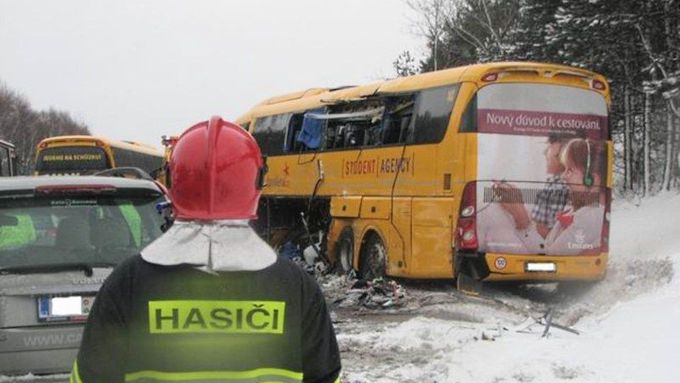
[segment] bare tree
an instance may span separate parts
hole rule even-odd
[[[15,144],[17,151],[17,166],[20,174],[27,174],[33,166],[36,146],[41,140],[47,137],[69,134],[90,134],[87,126],[72,119],[68,113],[51,109],[47,111],[36,112],[31,107],[29,102],[22,96],[11,90],[4,84],[0,82],[0,138]]]
[[[511,49],[512,32],[516,29],[519,18],[520,0],[459,0],[450,2],[447,30],[476,49],[477,53],[482,60],[491,60],[504,58]]]
[[[439,62],[439,47],[452,7],[455,1],[447,0],[406,0],[407,5],[418,15],[417,19],[412,22],[420,35],[426,38],[431,49],[431,56],[433,60],[434,71],[440,69]]]

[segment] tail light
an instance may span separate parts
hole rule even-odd
[[[481,79],[482,81],[487,82],[492,82],[497,80],[499,76],[498,77],[498,73],[487,73],[489,74],[485,74]]]
[[[455,239],[456,247],[461,250],[476,250],[478,247],[478,242],[476,228],[476,182],[469,182],[464,189],[463,196],[461,202],[458,223],[455,233],[456,238]]]
[[[594,79],[591,83],[592,88],[596,89],[597,90],[605,90],[606,88],[606,84],[600,80]]]

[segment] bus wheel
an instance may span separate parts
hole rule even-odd
[[[342,231],[336,244],[336,272],[341,275],[347,274],[353,269],[354,241],[353,232],[351,227],[345,227]]]
[[[360,274],[362,278],[368,281],[384,277],[386,270],[386,249],[381,239],[377,234],[374,233],[369,235],[361,249],[360,264]]]

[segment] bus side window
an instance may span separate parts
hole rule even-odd
[[[410,95],[402,97],[394,97],[386,99],[386,110],[384,118],[382,137],[381,144],[387,144],[404,143],[408,134],[408,130],[412,120],[414,105],[414,95]]]
[[[417,103],[415,120],[413,125],[413,129],[410,129],[407,139],[407,143],[421,144],[430,143],[437,143],[442,140],[446,132],[459,87],[458,85],[452,85],[422,90],[417,97]]]
[[[126,150],[122,149],[112,146],[111,148],[114,157],[115,167],[121,167],[140,166],[134,164],[134,160],[131,158],[130,153]]]
[[[288,129],[290,119],[292,115],[291,113],[286,113],[258,118],[255,122],[255,127],[253,133],[253,135],[264,154],[269,155],[279,155],[285,153],[286,143],[286,133]]]
[[[349,126],[346,130],[346,132],[343,137],[344,141],[344,147],[353,147],[362,145],[364,142],[364,134],[366,130],[363,126]]]
[[[270,129],[270,124],[272,116],[262,116],[264,117],[259,117],[255,120],[253,133],[252,134],[261,149],[262,153],[266,155],[272,154],[268,152],[268,145]]]
[[[323,117],[326,113],[326,108],[320,108],[307,110],[303,113],[293,115],[289,124],[289,135],[295,152],[323,150],[327,148],[326,143],[328,139],[327,122]]]
[[[373,100],[363,100],[346,104],[342,104],[329,110],[327,127],[324,129],[323,134],[324,149],[336,149],[356,147],[381,145],[382,139],[382,122],[384,111],[383,100],[371,99]]]
[[[297,141],[297,139],[302,128],[302,124],[304,119],[304,113],[296,113],[291,116],[285,135],[285,145],[284,152],[299,152],[304,146],[302,143]]]
[[[273,116],[271,121],[269,143],[269,152],[274,155],[280,154],[284,154],[285,140],[285,136],[289,123],[289,121],[292,115],[291,113],[286,113]]]

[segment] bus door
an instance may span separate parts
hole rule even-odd
[[[393,221],[401,234],[405,225],[410,224],[410,244],[407,251],[407,264],[409,275],[432,278],[452,277],[451,256],[452,210],[453,201],[451,197],[452,181],[448,163],[452,153],[448,150],[442,148],[442,143],[450,121],[453,107],[458,91],[458,85],[448,85],[420,90],[414,96],[414,103],[408,122],[406,134],[402,135],[402,151],[396,162],[400,164],[392,190],[395,203],[393,209]],[[405,211],[410,211],[410,222],[405,221]]]

